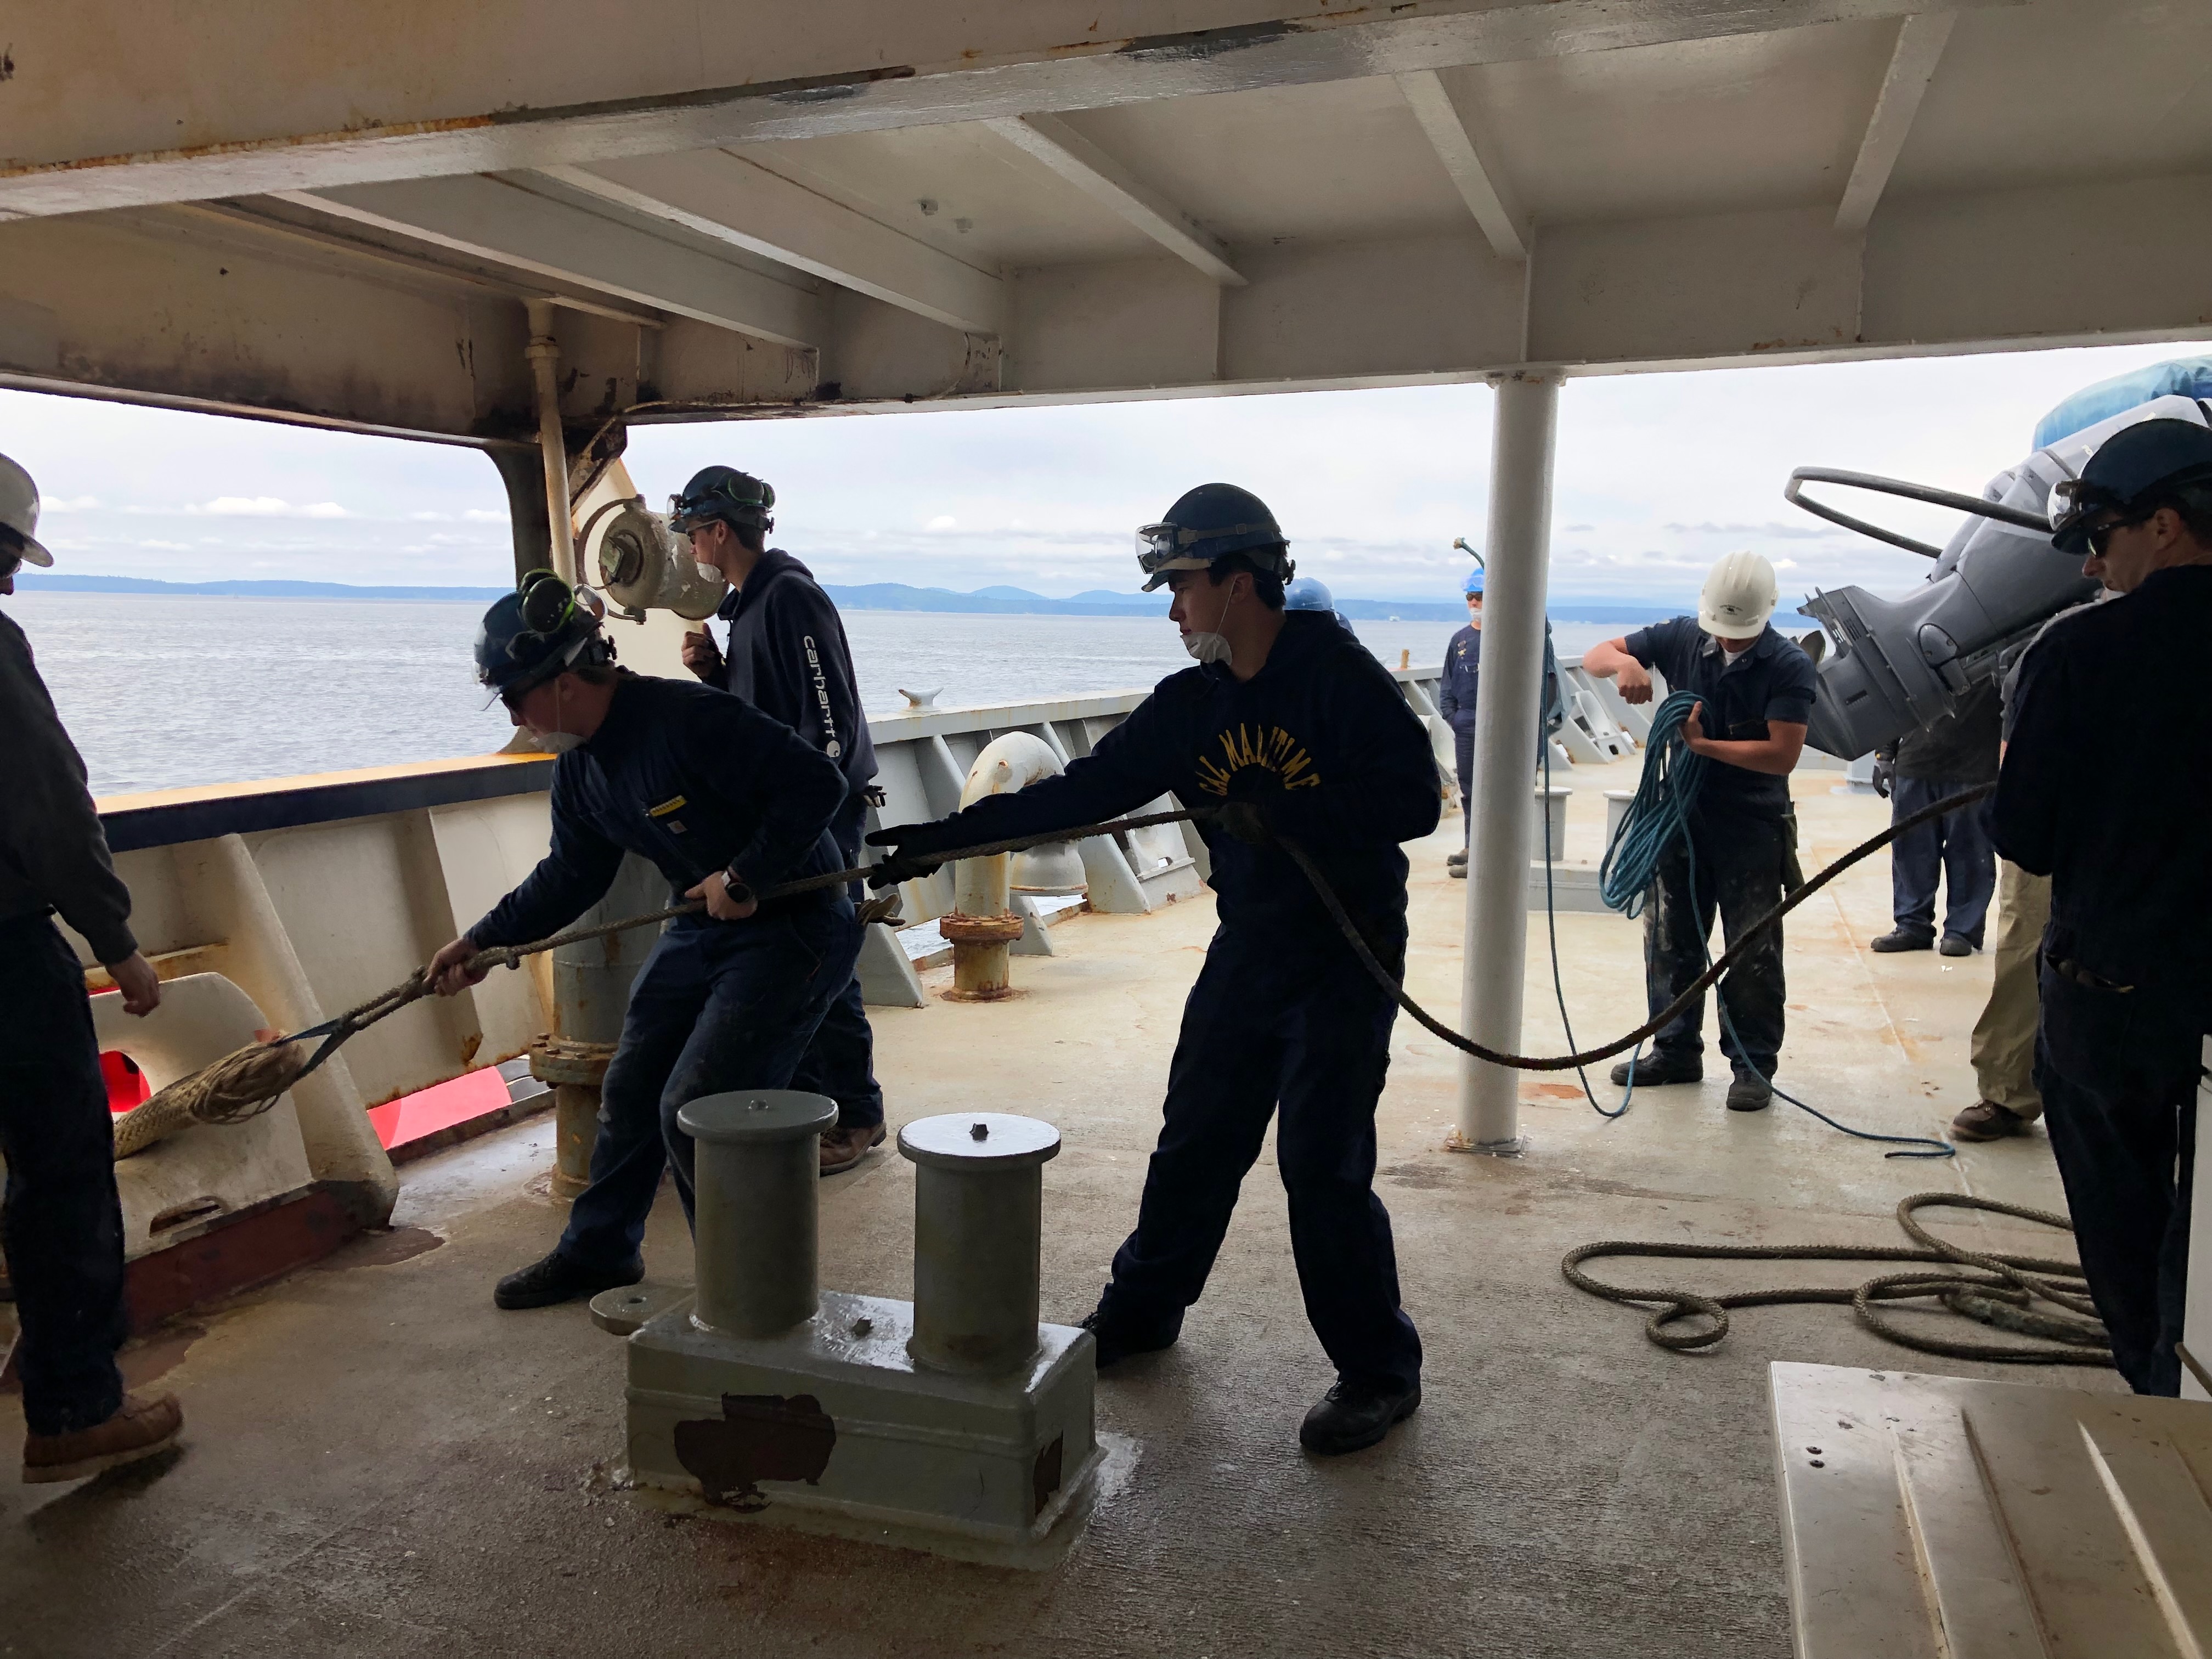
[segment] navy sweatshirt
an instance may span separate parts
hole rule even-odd
[[[804,564],[782,550],[770,549],[758,561],[743,586],[726,595],[717,614],[730,625],[721,686],[791,727],[815,748],[836,762],[848,781],[848,794],[859,794],[876,776],[877,764],[869,729],[860,703],[848,645],[837,611]]]
[[[604,723],[587,743],[556,759],[551,787],[551,849],[531,874],[468,932],[479,948],[531,941],[559,932],[606,894],[626,850],[650,860],[670,881],[675,901],[715,870],[732,869],[756,891],[783,880],[839,869],[843,863],[826,828],[845,799],[845,782],[836,766],[785,726],[741,699],[704,685],[623,673]],[[828,890],[764,904],[746,922],[701,924],[744,927],[792,906],[833,902]]]
[[[1441,799],[1437,765],[1426,734],[1387,672],[1333,617],[1292,611],[1261,672],[1242,683],[1220,665],[1176,672],[1066,774],[982,802],[897,840],[902,856],[1111,819],[1171,792],[1190,807],[1234,799],[1261,803],[1273,829],[1307,848],[1352,913],[1374,938],[1402,937],[1408,864],[1398,844],[1431,834],[1439,821]],[[1279,848],[1249,846],[1210,823],[1201,825],[1223,926],[1291,947],[1341,944],[1341,937],[1297,866]]]
[[[2212,623],[2212,568],[2183,567],[2154,572],[2133,592],[2077,611],[2043,632],[2021,659],[2010,733],[1991,817],[1997,850],[2026,871],[2051,877],[2051,915],[2043,948],[2114,983],[2200,1000],[2212,1014],[2212,964],[2204,944],[2212,929],[2212,856],[2208,855],[2208,825],[2212,823],[2212,708],[2203,694],[2198,659]]]

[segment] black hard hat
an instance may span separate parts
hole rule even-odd
[[[1216,560],[1233,553],[1246,553],[1255,564],[1287,581],[1296,568],[1286,554],[1286,543],[1270,510],[1255,495],[1231,484],[1214,483],[1198,486],[1178,499],[1161,522],[1143,526],[1137,532],[1138,555],[1148,592],[1160,586],[1173,570],[1206,569]]]
[[[2094,452],[2077,478],[2062,480],[2052,490],[2050,505],[2053,544],[2060,551],[2077,556],[2087,552],[2089,524],[2108,513],[2142,517],[2139,507],[2185,490],[2212,499],[2212,428],[2179,419],[2161,417],[2121,428]]]
[[[587,597],[582,598],[551,571],[539,570],[526,574],[515,592],[495,601],[481,619],[473,646],[479,682],[503,698],[515,696],[571,668],[612,661],[614,649],[601,634],[601,614]]]
[[[775,498],[774,489],[764,481],[727,465],[709,465],[694,475],[680,495],[671,497],[670,526],[680,535],[715,519],[763,531],[769,527]]]

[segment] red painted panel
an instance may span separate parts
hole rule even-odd
[[[496,1067],[487,1066],[370,1109],[368,1115],[382,1145],[387,1151],[507,1107],[510,1098],[507,1082]]]
[[[152,1091],[149,1080],[133,1060],[119,1051],[104,1051],[99,1057],[112,1114],[119,1115],[131,1109],[149,1097]]]

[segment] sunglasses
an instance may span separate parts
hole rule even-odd
[[[2117,530],[2148,522],[2143,517],[2117,519],[2088,529],[2083,533],[2090,556],[2101,559],[2106,556],[2110,538]]]

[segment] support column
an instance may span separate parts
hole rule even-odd
[[[1496,400],[1486,553],[1482,657],[1480,665],[1464,949],[1462,1029],[1490,1048],[1514,1053],[1521,1048],[1528,872],[1532,847],[1528,792],[1536,754],[1559,376],[1532,371],[1493,377]],[[1462,1056],[1455,1150],[1517,1156],[1525,1147],[1518,1128],[1518,1073]]]

